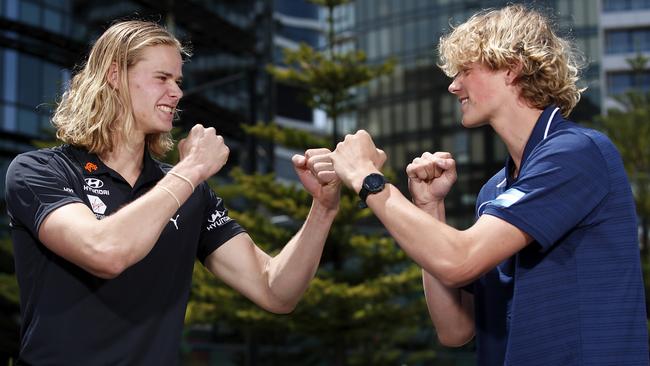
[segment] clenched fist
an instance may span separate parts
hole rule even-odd
[[[414,204],[422,208],[430,204],[439,202],[444,199],[455,182],[457,177],[455,161],[450,153],[446,152],[437,152],[433,154],[425,152],[420,157],[416,158],[407,166],[406,171],[409,181],[409,188]]]
[[[211,127],[206,128],[200,124],[196,124],[191,130],[187,137],[181,140],[178,145],[180,160],[178,165],[189,166],[195,174],[198,182],[203,181],[218,172],[226,164],[230,150],[225,144],[222,136],[216,134],[215,129]]]

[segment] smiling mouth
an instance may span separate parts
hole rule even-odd
[[[176,110],[176,108],[171,106],[165,105],[157,105],[156,108],[164,112],[169,114],[173,114]]]
[[[465,97],[466,98],[461,98],[459,99],[459,103],[462,105],[466,104],[468,102],[469,98]]]

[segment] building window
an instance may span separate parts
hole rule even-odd
[[[616,95],[624,93],[632,89],[640,90],[646,92],[650,92],[650,71],[645,71],[643,72],[621,72],[608,74],[607,79],[607,91],[609,95]]]
[[[13,17],[22,22],[33,26],[43,28],[48,31],[59,34],[69,34],[69,15],[71,4],[67,1],[58,1],[50,0],[46,1],[38,0],[24,0],[19,2],[19,6],[17,14]],[[0,1],[0,5],[2,5],[3,1]]]
[[[650,28],[641,28],[637,29],[631,29],[607,31],[605,36],[606,48],[606,53],[609,54],[630,53],[641,52],[646,52],[650,51]]]
[[[650,9],[650,0],[603,0],[603,9],[605,12],[610,11],[619,11],[639,9]]]

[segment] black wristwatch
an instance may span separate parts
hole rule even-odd
[[[364,178],[361,189],[358,194],[361,200],[359,203],[359,208],[367,208],[366,200],[369,194],[374,194],[380,192],[384,189],[385,185],[387,182],[386,178],[382,175],[377,173],[372,173]]]

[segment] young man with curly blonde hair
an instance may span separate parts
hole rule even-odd
[[[332,155],[335,170],[344,183],[358,192],[407,254],[422,266],[424,287],[429,312],[442,344],[460,347],[476,336],[478,365],[648,365],[648,342],[645,303],[638,244],[637,227],[633,197],[619,153],[605,135],[570,122],[566,118],[579,100],[582,91],[576,84],[581,65],[569,42],[556,35],[546,16],[520,5],[478,13],[439,40],[440,68],[453,79],[448,91],[458,97],[465,127],[491,126],[507,147],[509,155],[505,167],[484,184],[476,203],[476,224],[463,231],[445,225],[444,199],[456,179],[455,161],[449,152],[424,153],[407,166],[412,203],[384,179],[375,167],[383,158],[365,130],[346,137]]]
[[[293,158],[294,167],[305,188],[313,197],[313,204],[302,228],[274,258],[259,249],[238,223],[230,218],[223,202],[204,181],[224,167],[230,151],[215,129],[196,125],[179,145],[180,161],[174,167],[151,158],[166,153],[173,145],[169,134],[182,92],[182,56],[188,53],[171,33],[153,22],[129,21],[112,24],[94,44],[86,63],[73,78],[52,119],[63,146],[20,154],[8,168],[6,193],[20,294],[22,322],[20,352],[17,365],[178,365],[180,341],[195,259],[199,259],[212,273],[269,312],[284,313],[292,311],[316,271],[328,232],[338,209],[340,184],[327,161],[326,149],[310,150]]]

